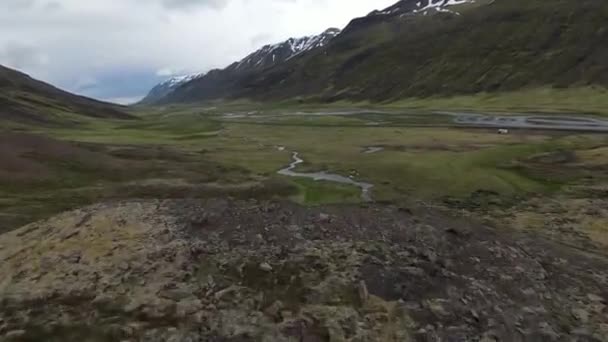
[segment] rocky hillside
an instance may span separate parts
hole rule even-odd
[[[222,87],[210,89],[206,83],[191,82],[166,98],[171,102],[183,102],[219,98],[251,98],[261,100],[270,100],[296,98],[326,101],[334,101],[342,99],[359,100],[388,101],[411,97],[446,96],[484,92],[510,91],[534,87],[555,87],[608,86],[608,31],[603,28],[603,20],[608,14],[608,3],[594,0],[479,0],[475,1],[445,0],[403,0],[390,7],[354,20],[330,43],[299,58],[291,59],[267,69],[250,73],[223,83]]]
[[[242,60],[228,67],[228,69],[234,69],[235,71],[252,70],[262,70],[290,59],[301,54],[326,45],[341,32],[336,28],[330,28],[319,35],[302,37],[303,38],[291,38],[286,41],[277,44],[267,45],[249,55]]]
[[[126,114],[120,106],[102,102],[65,92],[46,83],[36,80],[21,72],[0,66],[0,122],[13,122],[33,124],[57,124],[75,121],[81,116],[100,118],[129,119],[130,115]]]
[[[161,101],[175,90],[181,87],[180,92],[188,92],[188,89],[197,89],[204,88],[209,93],[220,94],[225,85],[233,82],[246,75],[263,70],[291,59],[306,52],[325,46],[335,37],[340,33],[340,29],[331,28],[318,35],[308,36],[300,38],[291,38],[283,42],[270,45],[266,45],[237,62],[233,63],[224,69],[213,70],[206,74],[191,75],[172,78],[154,87],[141,103],[144,104],[152,104]]]
[[[588,254],[527,235],[492,229],[447,217],[427,209],[411,209],[377,205],[304,208],[290,203],[218,200],[180,200],[162,201],[153,200],[100,204],[60,215],[0,236],[0,340],[13,341],[358,341],[607,341],[608,263],[605,256]]]

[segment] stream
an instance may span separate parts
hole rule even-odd
[[[374,186],[373,184],[363,182],[359,182],[352,179],[351,178],[336,174],[328,173],[324,171],[306,173],[293,171],[298,165],[303,163],[305,161],[300,158],[298,152],[293,152],[292,156],[293,162],[286,168],[280,170],[276,173],[291,177],[300,177],[309,178],[317,181],[321,180],[344,184],[352,185],[361,188],[361,197],[363,201],[372,201],[371,190]]]

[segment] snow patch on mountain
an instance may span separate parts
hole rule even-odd
[[[473,0],[402,0],[399,2],[381,11],[375,11],[369,14],[372,16],[388,16],[399,15],[403,16],[417,14],[428,15],[431,11],[449,13],[459,15],[461,14],[447,7],[476,2]]]
[[[331,28],[318,35],[308,36],[300,38],[292,38],[280,43],[266,45],[246,57],[237,63],[235,67],[237,70],[252,67],[267,67],[275,63],[291,59],[296,56],[316,48],[325,46],[331,40],[342,32],[336,28]]]
[[[418,2],[417,5],[422,8],[417,9],[412,12],[417,13],[432,9],[437,10],[435,11],[442,12],[460,14],[457,12],[455,12],[448,9],[446,7],[457,5],[460,5],[465,3],[474,2],[474,0],[439,0],[437,1],[429,0],[428,4],[424,7],[422,7],[422,2]]]
[[[167,95],[182,85],[193,80],[204,76],[206,73],[198,73],[186,75],[174,76],[160,83],[150,90],[148,94],[140,103],[149,103],[154,101]]]
[[[174,88],[182,84],[190,81],[197,78],[201,77],[205,75],[205,73],[199,73],[197,74],[183,75],[171,77],[171,78],[159,84],[160,86],[164,86]]]

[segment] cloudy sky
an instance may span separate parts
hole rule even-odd
[[[387,7],[397,0],[0,0],[0,64],[18,69],[67,90],[102,99],[125,102],[142,96],[155,84],[172,75],[206,71],[212,68],[223,67],[265,44],[282,41],[288,38],[320,33],[329,27],[344,27],[352,18],[364,15],[374,9]]]

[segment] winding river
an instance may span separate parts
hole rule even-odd
[[[352,185],[361,188],[361,198],[365,201],[372,201],[371,191],[374,185],[370,183],[356,181],[348,177],[336,174],[328,173],[324,171],[320,172],[314,172],[306,173],[293,171],[296,167],[304,162],[304,160],[300,158],[298,152],[293,152],[292,156],[293,162],[286,168],[279,170],[278,173],[279,174],[291,177],[302,177],[312,179],[316,181],[323,180],[338,183]]]

